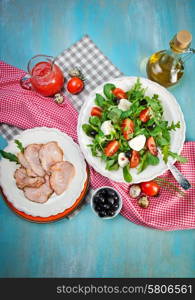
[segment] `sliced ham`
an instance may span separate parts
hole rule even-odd
[[[40,177],[29,177],[25,168],[21,167],[15,171],[14,175],[15,181],[16,179],[16,184],[18,188],[23,189],[25,187],[39,187],[45,182],[44,178]]]
[[[51,174],[50,179],[50,183],[52,188],[57,195],[59,195],[63,193],[67,189],[75,174],[75,167],[70,162],[66,161],[62,161],[56,163],[50,167]]]
[[[33,177],[37,177],[37,174],[33,172],[30,165],[26,159],[23,153],[21,152],[17,154],[18,159],[20,164],[25,168],[28,176]]]
[[[29,164],[33,172],[37,174],[39,176],[43,177],[45,174],[45,172],[41,164],[39,157],[39,150],[41,149],[42,145],[43,144],[30,144],[25,148],[24,153],[25,158]]]
[[[49,168],[55,163],[63,160],[63,152],[56,142],[52,141],[42,146],[39,152],[39,157],[43,168],[49,175]]]
[[[39,203],[45,203],[49,198],[53,192],[53,190],[50,185],[49,178],[49,177],[47,174],[45,177],[45,183],[43,184],[38,188],[30,188],[28,187],[24,188],[24,193],[25,197],[29,199],[31,201]]]

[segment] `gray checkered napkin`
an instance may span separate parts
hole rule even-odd
[[[56,62],[61,68],[64,72],[65,76],[67,76],[69,70],[76,67],[82,70],[85,77],[85,88],[79,96],[67,94],[68,97],[73,104],[75,108],[79,111],[87,95],[96,88],[100,84],[109,80],[112,78],[121,76],[122,74],[102,52],[98,48],[94,43],[87,34],[82,39],[77,42],[63,52],[56,58]],[[18,134],[22,131],[22,129],[6,124],[0,124],[0,133],[5,139],[10,140],[14,138]],[[69,218],[77,214],[81,207],[80,207],[72,213]],[[90,197],[91,191],[87,194],[85,201],[88,201]]]

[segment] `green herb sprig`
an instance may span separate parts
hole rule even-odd
[[[13,162],[16,162],[18,165],[19,162],[17,156],[9,152],[8,152],[1,150],[0,149],[0,153],[2,157],[9,160]]]

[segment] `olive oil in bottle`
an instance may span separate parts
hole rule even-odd
[[[170,49],[157,52],[151,55],[148,61],[146,69],[147,73],[149,79],[153,80],[166,87],[174,86],[180,80],[184,73],[184,61],[188,58],[190,54],[195,52],[193,49],[189,48],[192,40],[192,35],[187,30],[182,30],[176,34],[169,44],[170,45]]]

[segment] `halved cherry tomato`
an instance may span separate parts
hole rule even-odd
[[[93,107],[91,111],[91,116],[95,116],[100,117],[102,116],[102,109],[98,107]]]
[[[150,109],[148,108],[145,109],[140,112],[140,119],[143,123],[147,122],[150,118]]]
[[[123,90],[119,88],[116,88],[112,90],[112,93],[119,99],[127,99],[127,95],[126,94]]]
[[[123,120],[122,125],[122,129],[123,135],[126,140],[128,140],[132,137],[130,136],[134,131],[134,123],[131,119],[127,118]]]
[[[146,194],[148,196],[154,196],[158,195],[160,188],[160,186],[154,181],[147,181],[149,182],[144,182],[140,183],[140,185],[142,192]]]
[[[67,90],[72,94],[76,94],[82,91],[84,87],[84,83],[82,79],[81,81],[81,79],[77,77],[73,77],[68,81],[67,86]]]
[[[140,155],[138,151],[133,150],[132,153],[130,161],[130,168],[134,168],[137,167],[140,161]]]
[[[105,155],[109,157],[112,156],[118,151],[119,147],[120,146],[118,141],[116,140],[112,140],[114,141],[109,142],[104,149],[104,151]]]
[[[158,150],[154,139],[152,136],[148,138],[146,142],[146,145],[152,155],[157,156],[158,154]]]

